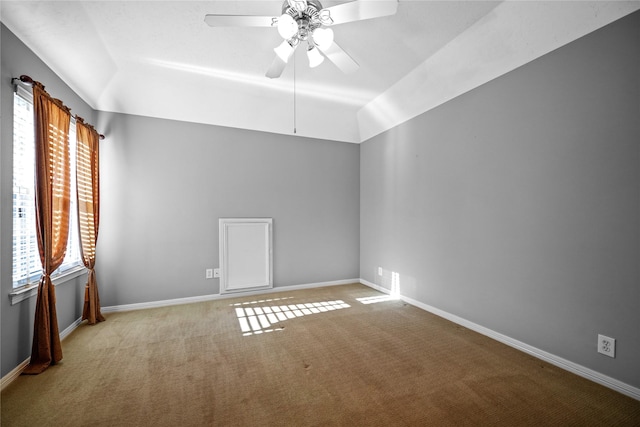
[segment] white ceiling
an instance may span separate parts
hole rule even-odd
[[[287,134],[309,137],[359,143],[640,8],[639,1],[516,1],[400,0],[397,15],[333,26],[337,43],[361,65],[357,72],[346,76],[328,61],[310,70],[303,48],[298,50],[280,79],[268,79],[264,75],[281,40],[275,28],[212,28],[204,23],[204,15],[217,13],[279,16],[283,1],[4,1],[0,2],[0,20],[94,109]],[[325,8],[345,1],[323,1]]]

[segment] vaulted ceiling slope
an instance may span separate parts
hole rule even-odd
[[[274,55],[272,50],[282,41],[275,28],[212,28],[203,21],[206,14],[280,15],[283,1],[1,1],[0,20],[94,109],[270,132],[356,143],[370,138],[593,31],[640,8],[639,1],[462,1],[400,0],[396,15],[333,26],[336,42],[361,65],[354,74],[344,74],[327,60],[317,68],[310,69],[303,49],[298,49],[279,80],[264,77]],[[345,1],[322,1],[325,8]]]

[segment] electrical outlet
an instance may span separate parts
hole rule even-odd
[[[220,278],[220,270],[221,269],[217,268],[213,270],[213,277],[216,278]]]
[[[615,358],[615,339],[599,334],[598,339],[597,351],[600,353],[610,357]]]
[[[381,276],[383,275],[383,271],[382,267],[378,267],[378,275]]]
[[[205,277],[206,279],[210,279],[213,278],[214,274],[214,273],[213,269],[206,269],[205,272]]]

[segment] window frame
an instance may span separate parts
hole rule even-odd
[[[28,270],[28,275],[20,277],[17,281],[14,275],[16,258],[25,258],[16,245],[16,212],[20,212],[21,207],[16,205],[15,201],[17,196],[15,183],[16,171],[16,126],[18,98],[27,103],[33,108],[33,99],[31,87],[26,88],[22,83],[16,83],[14,87],[13,112],[13,154],[12,175],[14,182],[12,189],[12,206],[12,292],[10,293],[11,305],[28,298],[36,294],[38,282],[42,276],[42,266],[32,271]],[[70,210],[70,221],[66,255],[63,264],[51,274],[54,285],[65,282],[82,274],[85,270],[82,259],[80,246],[76,194],[76,144],[75,117],[71,116],[69,133],[71,174],[70,197],[71,201]],[[32,215],[33,225],[27,240],[31,241],[34,237],[37,245],[37,239],[35,225],[35,199],[33,201],[34,206]],[[28,265],[30,252],[27,248],[26,258]],[[35,181],[35,160],[32,168]],[[35,182],[34,182],[31,189],[35,189]],[[33,268],[29,264],[27,269]],[[31,133],[32,142],[35,142]],[[39,255],[37,261],[39,265]],[[72,258],[68,258],[70,254]]]

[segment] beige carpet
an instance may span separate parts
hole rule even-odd
[[[640,402],[567,372],[398,300],[386,301],[383,295],[360,284],[284,292],[257,297],[244,297],[131,312],[106,314],[107,321],[94,326],[81,325],[63,342],[64,360],[39,376],[21,376],[2,392],[2,426],[356,426],[483,425],[640,426]]]

